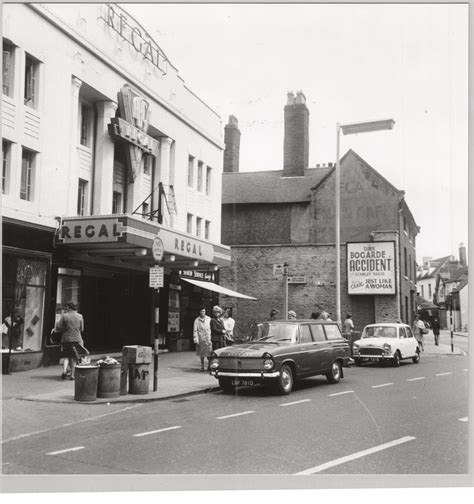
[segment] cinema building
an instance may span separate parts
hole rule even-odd
[[[58,345],[51,331],[66,302],[75,301],[85,319],[85,345],[92,351],[116,351],[126,344],[152,344],[158,336],[160,346],[172,350],[190,348],[192,341],[190,326],[202,304],[210,309],[224,290],[219,285],[219,268],[230,264],[230,248],[220,243],[221,226],[222,124],[219,116],[187,87],[168,57],[141,25],[117,4],[8,4],[3,7],[2,155],[3,245],[2,352],[8,354],[12,372],[39,366],[57,359]]]
[[[221,270],[221,282],[237,290],[244,288],[258,298],[259,304],[235,299],[235,317],[244,327],[267,316],[271,309],[276,307],[284,317],[285,282],[288,282],[288,307],[300,317],[309,318],[312,312],[328,311],[336,320],[335,213],[335,164],[331,163],[309,167],[309,111],[304,93],[289,93],[284,110],[284,158],[283,169],[248,172],[239,171],[239,149],[241,138],[237,118],[231,116],[225,128],[225,146],[222,197],[222,243],[232,247],[232,267]],[[352,314],[355,326],[360,330],[364,325],[378,321],[394,321],[398,319],[411,324],[416,310],[416,239],[419,229],[406,202],[404,191],[397,189],[353,150],[349,150],[341,159],[341,215],[340,226],[341,286],[341,315]]]

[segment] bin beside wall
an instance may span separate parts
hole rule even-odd
[[[77,365],[75,369],[75,391],[74,400],[82,402],[87,402],[96,400],[97,396],[99,370],[99,366],[93,365]]]
[[[150,377],[149,364],[147,363],[140,364],[129,364],[129,394],[148,394],[149,390],[149,381]]]
[[[121,367],[120,388],[120,395],[126,395],[128,392],[128,370],[129,364],[125,362],[122,362]]]
[[[114,398],[120,396],[121,386],[121,364],[101,364],[99,369],[97,393],[97,397],[102,398]]]

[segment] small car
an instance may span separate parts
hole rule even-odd
[[[395,366],[399,366],[402,359],[407,359],[411,358],[414,363],[420,362],[420,348],[410,326],[402,323],[379,323],[365,326],[360,339],[353,342],[352,355],[356,366],[361,366],[362,362],[367,361],[373,361],[381,363],[386,362],[390,362]]]
[[[348,365],[350,357],[350,344],[343,337],[338,324],[334,322],[313,320],[275,320],[254,325],[246,342],[216,350],[210,355],[210,372],[219,381],[219,385],[225,393],[233,392],[237,386],[253,386],[259,384],[268,385],[280,394],[289,394],[293,387],[295,380],[317,375],[325,375],[329,383],[338,383],[343,376],[343,367]]]

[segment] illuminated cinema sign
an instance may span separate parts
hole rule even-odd
[[[396,273],[395,242],[385,242],[347,243],[347,268],[348,294],[377,295],[392,295],[396,294]]]
[[[117,5],[105,4],[102,8],[99,17],[112,29],[121,36],[121,38],[132,46],[136,52],[142,55],[144,59],[149,61],[164,74],[166,74],[168,61],[165,55],[156,43],[143,27],[127,13]]]

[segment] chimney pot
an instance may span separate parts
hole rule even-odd
[[[309,153],[309,111],[306,105],[306,99],[302,91],[298,91],[295,97],[292,91],[287,93],[288,100],[284,110],[284,157],[283,176],[304,176],[306,167],[308,169]]]
[[[295,99],[294,95],[292,91],[288,92],[287,93],[287,105],[294,105],[295,101]]]
[[[224,129],[224,138],[225,148],[224,153],[223,172],[239,172],[240,137],[241,133],[238,127],[238,119],[233,115],[229,115],[229,120]]]

